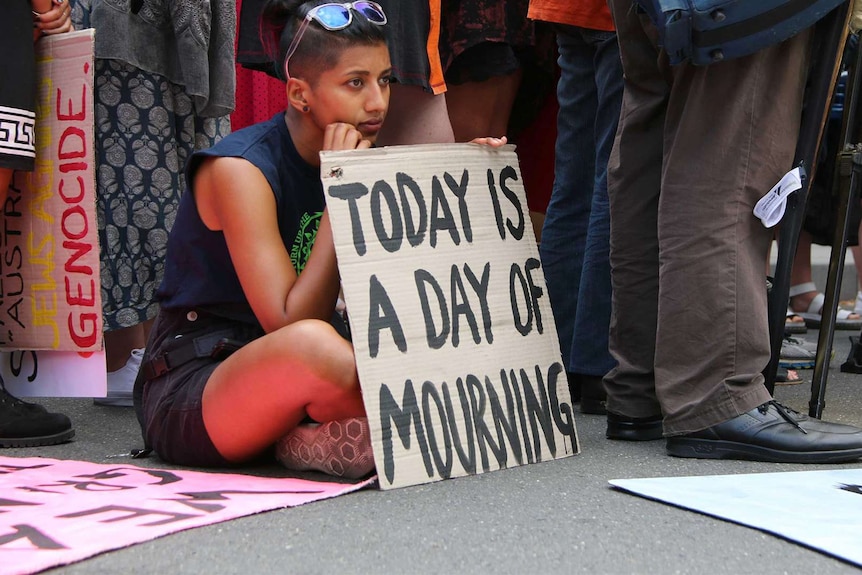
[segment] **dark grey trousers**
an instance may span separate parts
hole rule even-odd
[[[632,8],[632,0],[609,0],[617,28],[625,79],[621,117],[609,165],[613,307],[610,348],[619,365],[605,378],[609,411],[634,418],[663,414],[666,436],[696,431],[731,418],[771,399],[761,374],[770,356],[765,282],[767,251],[772,235],[751,212],[756,202],[791,168],[799,127],[810,37],[807,32],[750,56],[699,68],[687,64],[671,67],[656,45],[654,27]]]

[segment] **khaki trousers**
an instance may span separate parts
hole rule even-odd
[[[770,357],[767,320],[766,277],[767,250],[772,235],[751,212],[756,202],[791,168],[798,134],[807,64],[808,32],[744,58],[701,67],[686,64],[671,67],[655,42],[655,27],[632,7],[632,0],[609,0],[617,28],[625,79],[621,118],[609,164],[610,232],[613,297],[610,350],[619,365],[605,377],[609,411],[632,418],[663,414],[665,436],[696,431],[732,418],[771,399],[761,374]]]

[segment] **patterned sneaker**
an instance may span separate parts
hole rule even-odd
[[[375,467],[367,418],[350,418],[320,424],[316,423],[300,424],[276,443],[276,459],[288,469],[299,471],[314,470],[341,477],[359,479],[374,471]]]

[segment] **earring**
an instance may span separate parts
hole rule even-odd
[[[302,107],[302,111],[304,112],[308,112],[309,111],[309,107],[306,105]]]

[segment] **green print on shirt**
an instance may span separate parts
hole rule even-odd
[[[312,214],[306,213],[300,218],[299,227],[297,234],[290,252],[291,261],[297,273],[300,274],[306,265],[316,238],[323,211]]]

